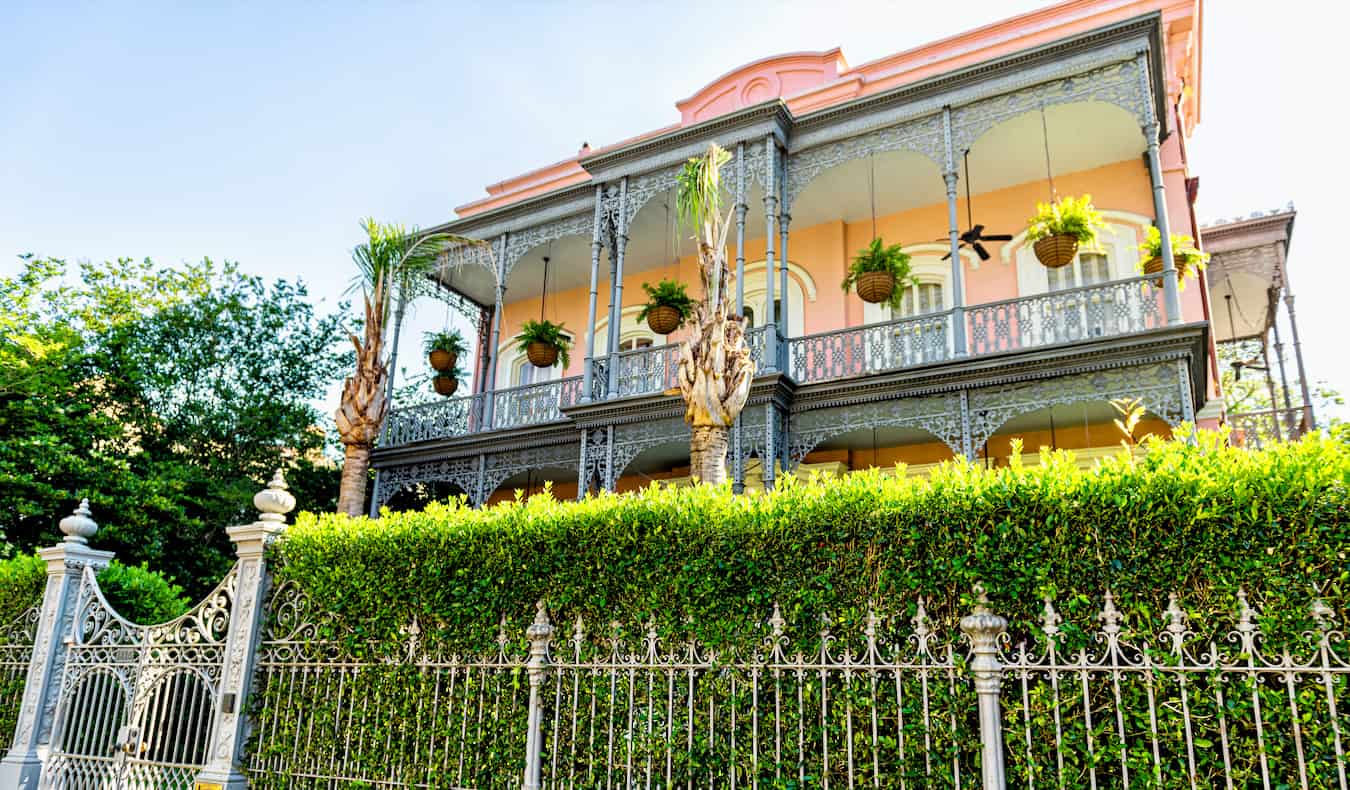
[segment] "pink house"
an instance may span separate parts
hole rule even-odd
[[[736,265],[736,294],[751,331],[759,374],[734,439],[729,470],[737,488],[769,486],[783,474],[843,474],[874,466],[914,473],[959,455],[990,465],[1006,463],[1013,442],[1077,449],[1084,460],[1120,449],[1111,399],[1137,398],[1149,412],[1139,433],[1161,433],[1184,421],[1214,427],[1222,420],[1207,281],[1178,275],[1165,247],[1162,274],[1142,277],[1139,245],[1151,227],[1196,238],[1184,141],[1201,117],[1201,0],[1071,0],[867,63],[851,65],[840,48],[763,57],[729,71],[676,102],[672,124],[491,185],[441,228],[490,242],[492,253],[464,251],[448,259],[440,279],[481,322],[471,392],[437,402],[395,409],[374,460],[379,480],[375,505],[409,503],[414,483],[481,502],[550,481],[557,496],[681,481],[688,475],[688,434],[678,397],[670,396],[680,334],[660,335],[635,319],[647,299],[641,285],[669,278],[698,291],[692,244],[673,216],[674,177],[685,160],[715,142],[734,154],[721,173],[736,224],[729,257]],[[1062,268],[1044,266],[1026,236],[1027,220],[1042,200],[1087,193],[1108,222],[1096,249],[1082,249]],[[914,268],[896,309],[865,302],[839,286],[854,255],[875,238],[904,245]],[[538,369],[512,341],[523,321],[542,317],[563,324],[574,342],[569,365]]]

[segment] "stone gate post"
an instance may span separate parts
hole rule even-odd
[[[208,742],[207,762],[197,779],[198,790],[247,790],[248,783],[242,768],[242,751],[247,735],[246,707],[263,623],[262,606],[269,580],[264,549],[286,530],[285,514],[294,508],[295,500],[289,491],[279,468],[266,488],[255,495],[252,501],[261,514],[252,524],[227,528],[227,534],[235,545],[239,567],[211,736]]]
[[[98,531],[85,498],[72,515],[61,520],[59,527],[66,536],[61,544],[37,552],[47,564],[47,580],[21,705],[11,748],[0,763],[0,787],[12,790],[34,790],[38,785],[43,764],[49,750],[55,709],[58,699],[67,650],[66,640],[71,634],[83,571],[87,567],[97,571],[106,567],[113,557],[113,553],[89,548],[86,541]]]

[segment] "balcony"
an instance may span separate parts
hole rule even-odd
[[[1134,334],[1164,327],[1162,292],[1147,276],[998,301],[901,319],[790,338],[779,344],[784,373],[799,385],[820,384],[886,374],[922,365],[938,365],[959,359],[1013,352]],[[565,410],[581,403],[583,376],[572,377],[394,410],[387,419],[381,445],[386,448],[568,421]],[[608,357],[589,360],[594,376],[592,402],[658,396],[678,387],[679,344],[620,352],[612,387]],[[765,328],[759,327],[747,333],[752,356],[761,372],[775,368],[765,362]],[[960,320],[969,352],[959,355],[953,328]]]
[[[1260,449],[1282,441],[1296,441],[1308,432],[1309,426],[1306,409],[1300,408],[1278,409],[1229,414],[1226,419],[1232,430],[1233,440],[1235,444],[1252,449]]]

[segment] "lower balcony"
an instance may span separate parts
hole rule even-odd
[[[1290,408],[1227,414],[1227,422],[1232,430],[1232,439],[1234,444],[1253,449],[1259,449],[1283,441],[1296,441],[1309,431],[1310,421],[1308,411],[1303,408]]]
[[[1140,277],[931,313],[885,322],[778,340],[773,362],[767,361],[765,327],[756,328],[747,333],[752,355],[760,372],[781,371],[800,386],[873,376],[957,360],[1135,334],[1164,327],[1162,292],[1149,277]],[[588,360],[594,376],[590,399],[584,399],[582,375],[392,410],[379,443],[382,449],[521,428],[568,422],[567,410],[582,403],[661,395],[677,388],[679,344],[620,352],[612,357]]]

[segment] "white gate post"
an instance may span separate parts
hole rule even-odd
[[[543,600],[537,603],[536,617],[526,632],[530,645],[530,654],[527,666],[530,688],[526,748],[526,761],[523,780],[523,790],[539,790],[541,783],[542,721],[542,704],[540,691],[549,663],[548,655],[550,642],[553,631]]]
[[[977,601],[973,612],[960,621],[961,630],[970,640],[972,651],[970,666],[978,698],[982,752],[982,774],[984,790],[1005,790],[1006,782],[1002,733],[1000,696],[1002,675],[1002,666],[997,657],[997,640],[1006,632],[1007,620],[993,613],[983,587],[977,584],[974,589]]]
[[[245,707],[255,664],[262,623],[262,603],[269,579],[264,549],[286,530],[285,514],[294,508],[295,500],[288,490],[279,468],[266,489],[254,495],[253,503],[260,513],[259,519],[251,524],[227,528],[227,534],[235,544],[239,567],[211,735],[208,744],[207,762],[197,779],[197,788],[204,790],[246,790],[248,782],[241,768],[243,746],[247,736]]]
[[[71,634],[82,574],[87,566],[97,571],[105,568],[114,556],[112,552],[89,549],[86,540],[98,531],[85,498],[73,515],[61,520],[60,529],[66,536],[61,544],[37,552],[47,563],[47,580],[22,702],[11,748],[0,763],[0,786],[9,790],[32,790],[37,787],[43,764],[49,750],[55,708],[57,704],[67,651],[66,640]]]

